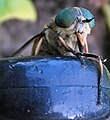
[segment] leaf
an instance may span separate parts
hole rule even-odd
[[[37,15],[36,11],[31,1],[32,0],[0,0],[0,22],[3,22],[10,19],[17,18],[15,19],[26,20],[30,20],[34,22],[35,20],[36,22]]]
[[[110,33],[110,4],[108,3],[104,4],[102,7],[102,11],[105,17],[105,19],[107,26],[109,30]]]

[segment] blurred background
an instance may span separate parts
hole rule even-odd
[[[0,57],[2,58],[10,56],[13,53],[21,46],[33,36],[38,33],[41,32],[45,24],[57,13],[62,9],[66,7],[80,6],[86,8],[92,12],[95,18],[96,24],[88,38],[89,50],[89,52],[101,55],[105,58],[107,58],[107,62],[105,63],[109,69],[110,71],[110,0],[0,0]],[[26,48],[22,55],[27,56],[29,56],[31,52],[32,45],[31,45],[27,48]]]

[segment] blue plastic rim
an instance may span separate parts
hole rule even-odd
[[[80,60],[73,57],[58,57],[46,58],[28,57],[24,58],[12,58],[4,60],[0,60],[0,115],[0,119],[7,118],[21,120],[72,120],[81,119],[85,120],[98,119],[96,120],[106,119],[110,114],[110,75],[106,67],[104,65],[104,71],[103,75],[101,79],[101,104],[99,107],[97,104],[97,89],[98,91],[97,85],[98,71],[97,67],[98,65],[95,61],[86,59],[85,58],[86,68],[82,68]]]

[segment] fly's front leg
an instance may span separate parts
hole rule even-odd
[[[100,85],[101,81],[100,82],[101,78],[101,77],[103,73],[103,66],[101,57],[97,55],[89,53],[83,53],[74,51],[71,47],[68,46],[61,36],[58,36],[58,37],[60,41],[67,51],[72,53],[78,57],[81,56],[88,58],[93,58],[97,60],[98,60],[99,64],[98,75],[98,84],[97,97],[98,95],[97,100],[97,105],[98,105],[102,104],[100,103],[101,89],[101,83]]]
[[[86,66],[84,58],[80,55],[78,55],[79,60],[80,59],[82,67],[85,68],[86,68]],[[84,45],[83,47],[79,41],[78,40],[78,44],[79,50],[82,54],[84,50]]]
[[[88,45],[86,40],[84,40],[84,38],[83,33],[76,33],[77,38],[78,42],[79,51],[83,54],[83,52],[88,53]],[[82,67],[85,68],[86,68],[86,66],[85,61],[83,57],[79,55],[79,57],[81,61]]]
[[[93,54],[88,53],[87,55],[87,53],[83,53],[83,56],[91,58],[95,58],[98,62],[99,63],[98,74],[98,78],[97,85],[98,83],[97,87],[98,85],[97,96],[97,105],[100,105],[101,103],[100,99],[101,95],[101,77],[103,74],[103,69],[102,58],[100,56]]]
[[[73,55],[74,55],[81,60],[82,53],[80,52],[78,52],[74,50],[69,46],[67,45],[63,38],[59,35],[59,37],[58,35],[59,40],[63,46],[64,46],[67,51],[73,53]],[[83,62],[82,60],[81,62]]]

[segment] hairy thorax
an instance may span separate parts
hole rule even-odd
[[[71,47],[73,50],[78,51],[79,51],[78,42],[77,35],[76,37],[75,31],[76,33],[75,24],[77,23],[73,24],[70,28],[64,28],[58,27],[55,23],[54,17],[49,23],[44,26],[45,29],[46,27],[45,35],[41,48],[40,53],[39,51],[39,55],[65,55],[69,56],[73,55],[72,53],[68,52],[60,42],[58,36],[60,35],[62,37],[69,47]],[[85,24],[85,25],[82,32],[83,37],[85,42],[86,42],[87,35],[90,34],[90,28],[88,24]]]
[[[44,27],[48,29],[46,30],[44,39],[45,39],[43,42],[42,46],[41,47],[41,51],[38,53],[41,55],[65,55],[69,56],[73,54],[69,52],[63,47],[63,46],[60,42],[58,38],[59,34],[71,48],[77,51],[78,51],[77,38],[77,37],[74,32],[73,30],[63,29],[65,28],[60,28],[56,26],[54,21],[51,21],[51,22],[45,25],[46,26]]]

